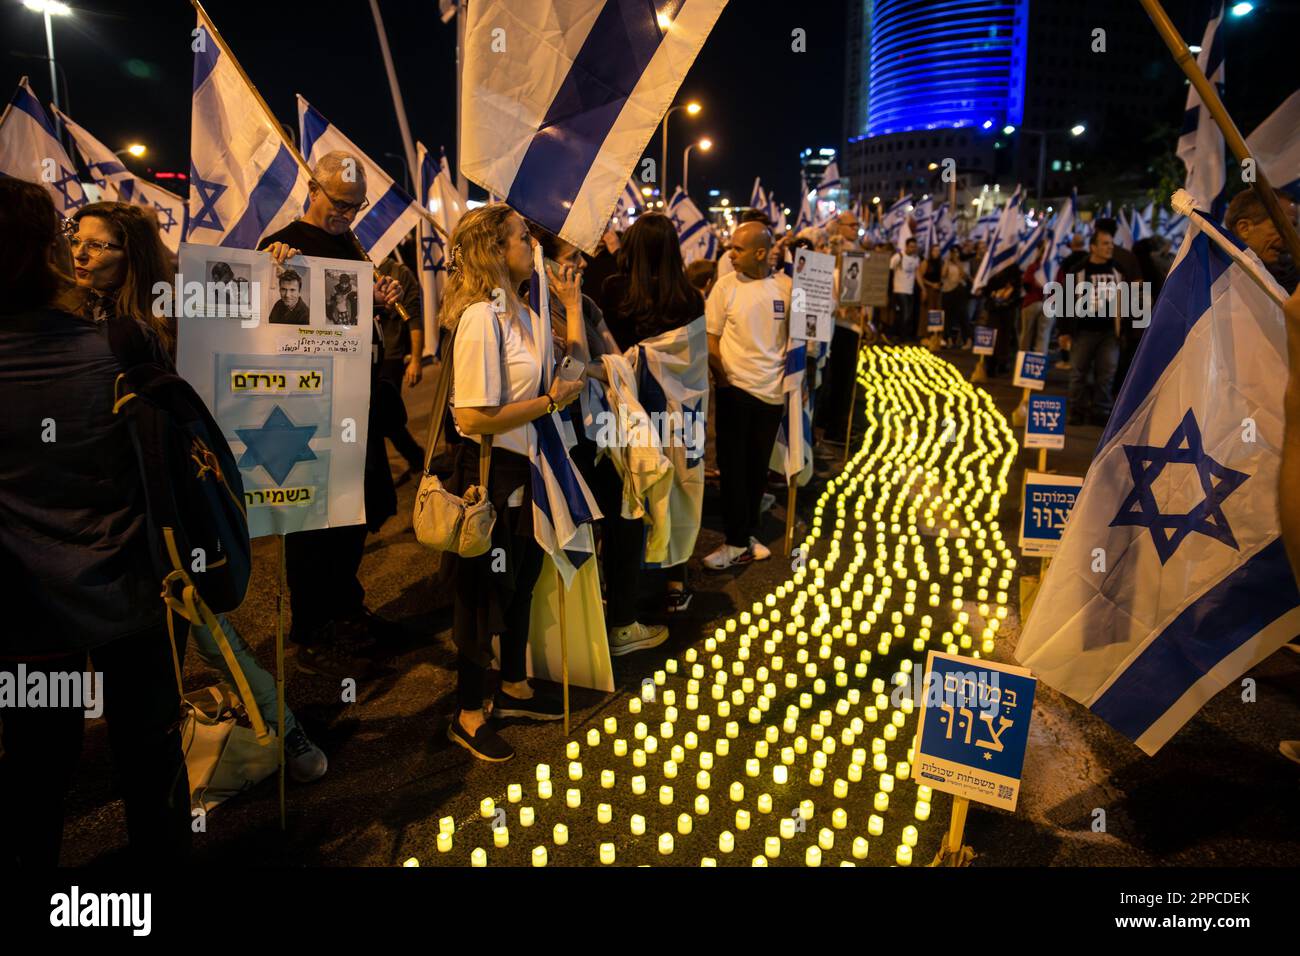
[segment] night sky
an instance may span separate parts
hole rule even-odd
[[[693,136],[710,135],[715,144],[711,154],[691,153],[691,192],[702,199],[705,190],[719,187],[743,202],[756,174],[787,204],[796,203],[800,150],[839,144],[842,122],[844,0],[817,0],[815,17],[798,4],[731,0],[680,89],[678,102],[697,99],[706,107],[699,117],[673,114],[669,136],[671,182],[680,181],[682,151]],[[191,36],[196,17],[185,0],[106,0],[74,5],[75,16],[55,20],[55,55],[68,77],[69,115],[113,149],[137,140],[149,145],[151,155],[130,165],[187,171],[192,77]],[[209,0],[204,7],[278,118],[297,129],[295,93],[301,94],[379,163],[400,179],[401,160],[383,155],[403,150],[368,2],[364,0],[319,4]],[[434,150],[444,143],[454,159],[455,26],[440,22],[437,0],[380,0],[413,135]],[[0,0],[0,49],[9,88],[26,72],[39,99],[50,101],[42,19],[15,0]],[[798,25],[807,31],[807,53],[791,52],[791,30]],[[660,156],[658,133],[648,146],[648,155]],[[20,60],[13,51],[42,57]]]

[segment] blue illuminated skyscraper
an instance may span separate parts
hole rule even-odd
[[[1023,118],[1029,0],[874,0],[869,6],[870,27],[865,135],[874,136],[917,130],[953,129],[966,127],[1020,125]]]

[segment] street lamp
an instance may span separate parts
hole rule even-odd
[[[682,187],[683,192],[688,192],[688,169],[689,155],[691,150],[697,147],[702,151],[707,152],[713,145],[711,140],[707,138],[703,138],[696,143],[691,144],[684,150],[683,157],[683,162]]]
[[[1019,131],[1024,135],[1033,135],[1039,137],[1039,148],[1036,191],[1036,197],[1040,204],[1043,196],[1043,187],[1045,174],[1046,154],[1046,143],[1048,135],[1068,133],[1076,138],[1084,134],[1087,129],[1086,124],[1079,122],[1070,127],[1041,130],[1023,128]]]
[[[71,16],[72,10],[68,5],[57,0],[24,0],[24,5],[28,10],[43,14],[47,45],[47,55],[50,66],[50,79],[53,102],[56,109],[63,110],[56,78],[56,67],[51,16]],[[59,131],[62,132],[62,121],[56,116]]]
[[[138,143],[131,143],[125,148],[114,151],[114,155],[121,156],[124,154],[128,154],[135,158],[142,158],[147,152],[147,148],[144,144]]]
[[[661,191],[666,197],[667,193],[666,187],[667,183],[666,179],[667,165],[667,137],[668,119],[675,111],[684,110],[691,116],[697,116],[702,110],[702,105],[692,100],[690,103],[671,106],[666,112],[661,122],[661,163],[659,175]]]

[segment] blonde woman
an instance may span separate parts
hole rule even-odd
[[[456,451],[450,487],[457,492],[478,481],[478,446],[483,435],[494,436],[487,493],[498,513],[490,551],[473,560],[445,554],[454,595],[453,637],[458,651],[458,710],[448,728],[449,739],[484,761],[499,762],[512,758],[514,750],[489,724],[484,706],[493,635],[500,635],[501,684],[492,709],[494,716],[549,720],[563,717],[560,702],[533,690],[526,677],[526,658],[531,592],[542,567],[543,552],[533,536],[529,430],[532,423],[575,401],[583,388],[582,378],[566,381],[550,374],[554,356],[545,348],[546,328],[515,290],[528,281],[533,267],[532,241],[525,220],[502,202],[469,211],[451,237],[449,275],[438,318],[448,337],[453,380],[450,410],[455,429],[446,429]],[[568,303],[567,350],[587,354],[578,282],[569,269],[552,280],[551,293]]]

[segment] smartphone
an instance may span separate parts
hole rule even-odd
[[[559,379],[567,381],[574,381],[579,379],[584,371],[584,364],[566,355],[559,365],[556,374]]]

